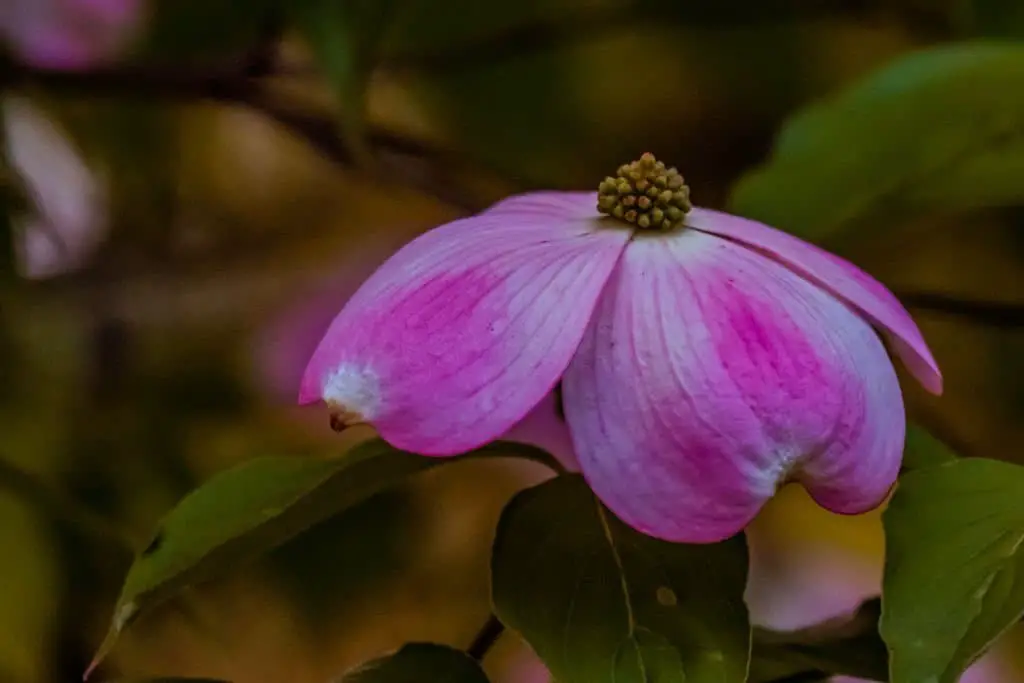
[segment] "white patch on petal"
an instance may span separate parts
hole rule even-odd
[[[772,496],[783,486],[789,482],[794,471],[803,459],[798,451],[784,454],[780,454],[768,467],[761,465],[746,470],[751,483],[757,492],[767,498]]]
[[[364,365],[356,365],[345,363],[332,370],[324,379],[322,394],[324,400],[327,404],[358,415],[367,421],[372,421],[379,413],[381,402],[380,384],[376,373]]]

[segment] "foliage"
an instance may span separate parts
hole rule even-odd
[[[1018,204],[1024,201],[1020,184],[1015,181],[1024,166],[1024,101],[1005,97],[1024,80],[1024,45],[979,42],[939,47],[910,55],[793,117],[781,131],[769,163],[745,178],[736,188],[730,201],[733,210],[814,240],[829,240],[844,231],[872,224],[886,225],[925,213],[950,213]],[[789,187],[801,187],[801,202],[792,202]]]
[[[744,539],[739,536],[719,544],[696,546],[658,542],[628,528],[602,507],[581,478],[564,476],[520,494],[506,507],[497,534],[492,561],[493,598],[498,617],[528,640],[558,680],[574,683],[609,677],[620,681],[744,681],[747,673],[751,629],[743,599],[748,561]]]
[[[880,628],[891,652],[891,680],[895,683],[908,683],[921,680],[955,683],[973,661],[1024,614],[1024,556],[1020,553],[1024,532],[1024,471],[1018,466],[982,458],[949,462],[905,475],[885,515],[887,557]]]

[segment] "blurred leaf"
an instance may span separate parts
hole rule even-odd
[[[53,539],[42,519],[8,491],[0,487],[0,546],[5,549],[6,555],[3,565],[3,579],[0,583],[0,665],[0,681],[47,681],[52,674],[53,656],[51,645],[58,614],[62,576]]]
[[[478,159],[487,167],[531,185],[542,186],[555,183],[564,175],[562,171],[587,144],[588,129],[579,122],[584,114],[570,87],[572,62],[563,53],[532,55],[479,69],[427,75],[412,84],[421,104],[442,123],[446,132],[471,158]]]
[[[144,44],[139,51],[139,57],[177,63],[206,62],[227,56],[236,56],[250,48],[262,38],[282,0],[247,0],[243,3],[236,0],[152,0],[152,14]]]
[[[826,240],[852,225],[877,229],[915,213],[952,212],[1024,202],[1024,45],[979,42],[944,46],[916,53],[872,74],[846,90],[799,113],[784,126],[769,163],[745,176],[732,192],[730,210],[816,241]]]
[[[229,683],[218,679],[196,678],[124,678],[106,682],[107,683]]]
[[[427,643],[412,643],[404,646],[393,654],[373,660],[344,675],[337,683],[422,683],[426,681],[441,683],[487,683],[488,679],[478,663],[463,652],[447,646]]]
[[[944,464],[955,460],[959,457],[941,441],[924,428],[909,422],[907,429],[906,440],[902,467],[905,472]]]
[[[885,644],[878,632],[878,622],[880,614],[880,601],[875,599],[863,603],[852,616],[829,620],[820,624],[790,632],[779,632],[758,628],[754,629],[750,682],[757,683],[797,677],[801,680],[821,675],[822,681],[834,675],[846,675],[868,680],[883,681],[888,679],[888,655]]]
[[[659,17],[666,16],[692,24],[718,26],[740,26],[754,23],[805,20],[820,18],[840,19],[844,16],[858,18],[871,12],[872,7],[901,8],[914,0],[862,0],[858,2],[850,2],[846,0],[763,0],[757,3],[746,0],[692,0],[688,2],[679,2],[675,0],[636,0],[635,9],[654,14]],[[924,4],[942,4],[929,0],[923,0]]]
[[[619,0],[592,0],[584,4],[577,0],[520,0],[516,2],[482,3],[477,0],[448,0],[442,13],[433,0],[408,0],[395,12],[395,21],[386,39],[386,66],[394,72],[413,71],[407,84],[426,114],[469,156],[498,173],[544,186],[564,176],[556,170],[579,156],[579,150],[588,144],[587,127],[580,123],[584,114],[575,84],[579,77],[578,61],[560,36],[577,37],[579,15],[588,12],[600,13],[610,5],[622,6]],[[533,43],[555,38],[545,49],[534,49]],[[563,28],[547,31],[554,21]]]
[[[366,129],[365,122],[366,91],[385,30],[399,0],[295,0],[291,4],[292,17],[340,99],[342,131],[354,153],[366,157],[365,138]]]
[[[394,19],[383,45],[389,57],[394,58],[409,66],[421,68],[437,66],[439,61],[444,65],[473,67],[471,52],[519,36],[537,35],[547,28],[561,26],[568,36],[574,27],[581,28],[587,16],[621,18],[623,3],[619,0],[563,0],[548,1],[528,0],[513,2],[482,3],[477,0],[446,0],[444,12],[437,11],[437,0],[404,0],[394,13]]]
[[[556,49],[580,42],[597,42],[611,35],[674,25],[678,27],[736,28],[749,26],[778,25],[784,22],[865,13],[863,2],[854,4],[841,0],[766,0],[752,4],[749,0],[692,0],[686,3],[675,0],[551,0],[528,2],[481,3],[473,0],[446,0],[447,12],[437,12],[435,0],[406,0],[388,37],[387,50],[404,65],[424,69],[449,68],[473,69],[482,62],[521,58],[533,52]]]
[[[1024,613],[1024,554],[1020,548],[1024,535],[1024,467],[986,459],[965,459],[905,474],[883,516],[886,533],[886,560],[883,584],[881,633],[889,648],[892,683],[956,683],[963,671]]]
[[[93,99],[76,98],[73,93],[59,93],[40,101],[67,132],[76,149],[80,151],[91,171],[97,172],[104,182],[104,197],[98,208],[102,213],[102,229],[109,233],[103,240],[105,246],[134,251],[141,249],[161,258],[172,256],[168,252],[178,213],[178,175],[181,170],[181,121],[178,110],[150,100]]]
[[[718,544],[696,545],[673,544],[655,540],[630,529],[602,507],[581,477],[569,474],[520,493],[505,507],[497,532],[492,559],[493,598],[498,617],[525,638],[561,683],[583,683],[613,679],[622,683],[653,681],[699,683],[742,683],[746,677],[750,648],[750,626],[743,598],[749,561],[742,534]]]
[[[999,37],[1024,38],[1024,4],[1017,0],[972,0],[971,7],[975,28],[979,34]]]
[[[421,471],[457,459],[423,457],[396,450],[379,439],[360,444],[340,458],[326,460],[306,458],[272,457],[254,459],[217,475],[184,498],[162,521],[150,544],[134,559],[114,610],[111,626],[92,663],[94,668],[110,651],[122,631],[141,611],[161,603],[189,586],[266,552],[313,525],[355,505]],[[553,457],[536,447],[499,441],[466,454],[462,458],[492,456],[520,457],[553,464]]]

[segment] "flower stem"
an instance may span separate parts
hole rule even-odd
[[[505,631],[505,627],[493,612],[485,622],[466,651],[469,656],[480,663],[486,655]]]

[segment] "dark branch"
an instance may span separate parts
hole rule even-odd
[[[34,475],[18,468],[5,458],[0,457],[0,488],[34,506],[36,510],[50,516],[54,520],[61,523],[91,539],[104,543],[111,551],[120,553],[124,556],[130,555],[134,541],[109,521],[60,491],[49,486]]]
[[[1009,303],[957,297],[957,296],[931,292],[908,292],[897,295],[908,308],[923,312],[931,312],[964,319],[975,324],[1004,329],[1012,329],[1024,327],[1024,303]]]
[[[471,644],[467,649],[467,654],[478,662],[482,661],[486,654],[495,644],[500,637],[505,632],[505,627],[495,615],[491,614],[483,625]]]
[[[84,97],[114,97],[130,99],[160,99],[184,102],[209,101],[230,106],[243,106],[262,114],[309,144],[331,162],[346,168],[353,167],[355,159],[339,133],[338,123],[330,115],[301,108],[272,93],[261,80],[247,76],[244,72],[198,73],[148,66],[122,66],[78,72],[34,69],[15,65],[0,73],[0,87],[38,87]],[[378,157],[378,174],[382,179],[412,187],[468,212],[480,210],[481,203],[460,193],[446,180],[457,163],[446,154],[426,144],[378,127],[370,127],[370,143]]]

